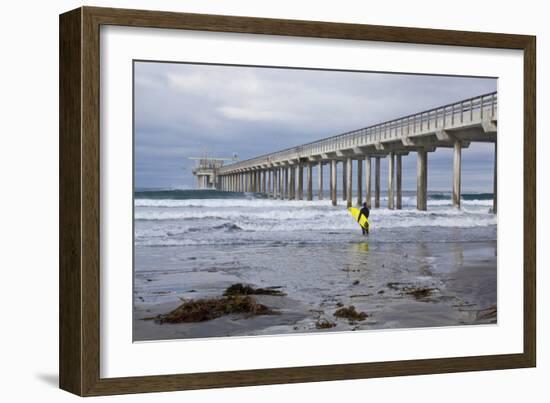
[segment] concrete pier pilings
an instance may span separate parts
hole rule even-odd
[[[295,200],[296,196],[296,167],[295,165],[291,165],[289,169],[290,169],[289,186],[289,199],[294,200]]]
[[[388,209],[394,209],[394,183],[395,171],[394,173],[395,167],[395,153],[390,153],[388,160],[388,185],[387,189],[388,203]]]
[[[303,200],[304,193],[303,172],[303,164],[299,163],[297,167],[297,171],[298,177],[297,184],[298,188],[297,195],[297,200]]]
[[[313,199],[313,185],[312,187],[313,181],[313,173],[312,164],[311,162],[307,162],[307,189],[306,191],[307,195],[306,197],[308,201],[314,200]]]
[[[375,160],[375,208],[380,208],[380,157],[376,157]]]
[[[342,161],[342,188],[343,186],[342,193],[342,200],[346,201],[347,195],[347,165],[346,161]]]
[[[423,150],[419,150],[417,153],[417,210],[427,210],[427,151]]]
[[[319,201],[323,199],[323,165],[329,164],[330,194],[331,203],[337,206],[337,191],[339,176],[339,166],[342,162],[342,197],[348,207],[355,203],[361,205],[364,200],[369,207],[380,208],[381,176],[380,162],[381,158],[388,158],[388,209],[403,209],[403,156],[414,152],[417,156],[417,209],[426,211],[428,186],[428,154],[442,147],[453,149],[452,204],[459,208],[461,204],[461,187],[462,149],[466,150],[472,142],[494,143],[493,190],[494,194],[493,211],[497,213],[497,146],[498,94],[493,92],[442,106],[415,114],[332,136],[305,144],[226,165],[220,164],[213,166],[203,164],[193,170],[199,188],[213,188],[225,191],[263,192],[270,197],[291,200],[313,200],[315,190]],[[354,161],[357,161],[357,182],[353,176]],[[314,190],[313,173],[316,165],[317,182]],[[306,184],[302,176],[306,168]],[[374,169],[371,163],[374,157]]]
[[[346,203],[348,208],[352,206],[353,201],[352,200],[352,183],[353,177],[352,172],[353,162],[352,158],[348,157],[346,160],[346,167],[345,171],[346,175],[346,179],[345,183],[346,183],[345,191],[346,195],[345,199],[347,203]]]
[[[396,209],[402,209],[402,155],[397,153],[396,158]]]
[[[365,180],[366,194],[366,198],[367,208],[371,208],[372,197],[371,192],[371,157],[367,156],[365,160]]]
[[[335,206],[337,205],[337,161],[335,160],[331,160],[330,171],[330,189],[332,205]]]
[[[284,169],[284,199],[289,199],[290,195],[289,176],[289,166],[285,166]]]
[[[360,206],[362,205],[362,196],[363,191],[362,188],[363,180],[362,176],[363,170],[363,160],[358,158],[357,163],[357,205]]]
[[[455,140],[453,148],[454,148],[453,157],[453,177],[452,200],[453,206],[460,208],[461,202],[461,150],[462,146],[459,140]]]
[[[322,161],[319,161],[318,166],[318,200],[323,200],[323,165]]]

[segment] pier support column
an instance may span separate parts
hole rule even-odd
[[[318,200],[322,200],[323,198],[323,165],[322,161],[319,161],[318,168]]]
[[[296,168],[293,164],[291,167],[290,165],[290,176],[289,181],[290,179],[290,186],[289,184],[290,189],[289,193],[289,199],[294,200],[296,196]]]
[[[417,152],[417,210],[427,210],[427,152],[423,150]]]
[[[494,154],[494,163],[493,194],[493,214],[497,214],[497,182],[497,141],[495,141]]]
[[[297,185],[298,189],[297,194],[297,199],[299,200],[303,200],[304,191],[303,190],[303,164],[299,163],[297,167],[297,172],[298,176]]]
[[[345,202],[347,195],[347,174],[346,169],[347,171],[347,164],[345,159],[343,162],[342,160],[342,186],[343,184],[342,193],[342,200],[344,200]]]
[[[395,155],[393,152],[388,155],[388,187],[387,191],[388,197],[388,209],[394,209],[394,179],[395,173],[394,175],[395,161]]]
[[[454,144],[453,163],[453,181],[452,202],[454,207],[460,208],[461,202],[461,144],[459,140],[455,140]]]
[[[366,199],[367,207],[371,209],[371,197],[372,199],[371,192],[371,157],[367,156],[365,160],[365,179],[366,195]]]
[[[337,161],[335,160],[331,160],[330,163],[330,191],[331,195],[332,205],[335,206],[337,205],[337,171]]]
[[[402,209],[402,155],[398,154],[397,156],[396,154],[396,208],[398,209]]]
[[[276,168],[273,168],[270,170],[271,174],[271,181],[270,186],[271,184],[270,191],[273,198],[276,198]]]
[[[285,184],[284,182],[285,188],[285,196],[284,198],[288,200],[290,197],[290,176],[289,174],[290,166],[286,166],[285,169]]]
[[[375,160],[375,208],[379,208],[380,206],[380,157],[376,157]]]
[[[352,174],[352,170],[353,162],[352,158],[348,157],[346,160],[346,170],[345,168],[346,176],[346,186],[345,191],[346,189],[346,195],[345,199],[347,202],[347,206],[348,208],[352,206]]]
[[[279,168],[278,177],[278,196],[280,199],[284,199],[284,168],[282,167]]]
[[[308,161],[307,164],[307,200],[310,201],[313,199],[312,184],[312,178],[313,174],[312,169],[312,165],[311,161]]]
[[[266,170],[262,170],[262,192],[265,193],[267,192],[267,175],[268,171]]]
[[[363,176],[362,178],[363,168],[363,160],[358,158],[357,163],[357,205],[360,206],[362,205],[362,196],[363,196],[362,192]]]
[[[273,198],[276,198],[277,196],[277,168],[273,167],[271,171],[271,191]]]

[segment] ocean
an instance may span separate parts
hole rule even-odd
[[[496,252],[497,218],[491,211],[494,196],[490,193],[463,193],[460,211],[452,206],[450,192],[428,192],[428,211],[417,211],[415,191],[404,191],[402,210],[387,210],[387,198],[381,197],[381,208],[370,210],[370,235],[364,237],[339,194],[337,207],[333,207],[327,194],[323,200],[305,201],[273,200],[262,194],[223,192],[212,190],[174,190],[142,189],[135,192],[134,207],[134,340],[274,334],[319,331],[314,325],[321,319],[333,322],[335,331],[470,324],[480,323],[479,314],[496,306]],[[288,297],[262,297],[281,311],[282,315],[243,319],[236,324],[229,320],[220,319],[199,324],[160,325],[140,319],[174,308],[183,300],[220,296],[226,287],[238,282],[259,287],[280,287]],[[367,313],[368,319],[358,324],[337,320],[332,316],[337,307],[352,304]],[[409,291],[416,287],[430,290],[421,298]],[[492,316],[489,323],[497,322]]]

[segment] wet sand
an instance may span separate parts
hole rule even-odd
[[[496,323],[497,283],[496,258],[496,241],[477,241],[473,242],[370,242],[337,244],[273,245],[243,245],[159,248],[142,246],[136,247],[136,262],[134,300],[134,341],[171,339],[283,334],[294,333],[487,324]],[[152,320],[142,320],[171,311],[185,300],[220,297],[226,288],[235,283],[243,283],[258,287],[280,286],[287,296],[256,296],[257,301],[280,312],[279,314],[248,317],[241,315],[227,315],[213,320],[197,323],[159,324]],[[338,308],[351,306],[368,315],[364,321],[353,321],[333,316]],[[319,320],[335,324],[331,329],[316,329]]]

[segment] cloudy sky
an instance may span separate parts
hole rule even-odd
[[[308,70],[145,62],[135,62],[135,182],[137,188],[190,188],[196,183],[191,171],[195,163],[187,158],[204,156],[229,157],[234,153],[245,159],[400,117],[434,107],[496,90],[497,79]],[[489,144],[473,144],[463,151],[463,190],[492,191],[493,159],[493,146]],[[451,190],[452,152],[446,148],[429,154],[428,182],[430,190]],[[403,159],[403,189],[416,189],[416,155],[412,153]],[[387,164],[382,164],[383,175]]]

